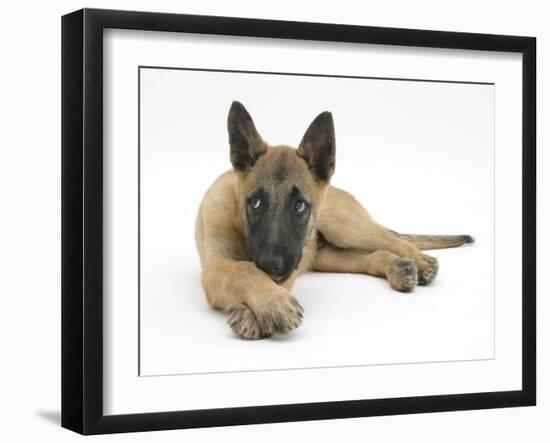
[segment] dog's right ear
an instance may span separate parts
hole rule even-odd
[[[230,159],[234,169],[246,173],[252,168],[259,157],[266,152],[267,148],[265,143],[257,131],[250,115],[243,105],[239,101],[234,101],[231,106],[228,117],[228,130],[230,149]]]

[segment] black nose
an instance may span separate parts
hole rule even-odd
[[[283,272],[285,268],[285,261],[283,257],[279,255],[271,254],[261,254],[258,261],[258,266],[263,270],[270,275],[274,277],[281,277]]]

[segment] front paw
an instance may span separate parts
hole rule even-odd
[[[260,328],[263,335],[270,336],[275,333],[281,334],[285,334],[295,329],[301,324],[303,316],[303,309],[295,297],[286,292],[272,295],[265,298],[261,308],[258,313],[258,319]]]
[[[388,272],[387,279],[393,289],[402,292],[411,292],[417,284],[417,269],[414,261],[404,258],[397,258],[392,263]]]
[[[240,304],[230,310],[227,322],[234,332],[242,338],[244,339],[253,340],[263,338],[264,336],[261,331],[259,324],[252,310],[246,304]]]
[[[414,258],[418,271],[418,285],[429,285],[435,278],[437,274],[439,266],[436,258],[429,256],[425,254],[421,254]]]

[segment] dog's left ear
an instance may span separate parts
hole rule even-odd
[[[328,182],[335,170],[335,135],[333,119],[331,112],[323,112],[315,118],[308,128],[297,150],[297,154],[304,159],[309,166],[310,170],[317,180]]]

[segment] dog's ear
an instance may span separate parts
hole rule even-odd
[[[243,105],[239,101],[234,101],[231,106],[228,117],[228,129],[230,149],[230,160],[235,170],[247,172],[252,168],[257,160],[267,149],[266,144],[257,131],[250,115]]]
[[[309,166],[310,170],[317,180],[328,182],[335,170],[335,135],[333,119],[331,112],[323,112],[315,118],[308,128],[300,144],[297,152],[299,156],[303,158]]]

